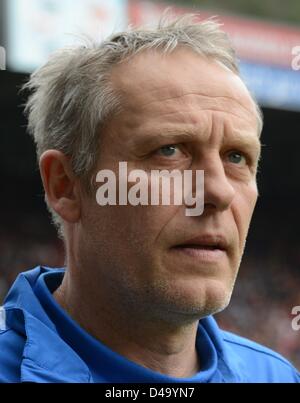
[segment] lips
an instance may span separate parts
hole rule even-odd
[[[211,264],[218,265],[227,254],[228,244],[226,238],[220,235],[203,235],[187,240],[186,240],[179,244],[175,245],[171,250],[177,254],[175,255],[185,259],[191,259],[202,267],[203,267],[203,264],[209,264],[211,268]]]
[[[219,250],[226,251],[228,247],[228,243],[225,237],[221,235],[202,235],[185,241],[173,247],[175,248],[190,249],[215,250]]]
[[[223,250],[220,247],[212,245],[206,245],[188,244],[183,244],[185,245],[179,245],[174,247],[177,248],[181,248],[198,249],[215,250]]]

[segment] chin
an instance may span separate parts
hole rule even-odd
[[[174,284],[167,290],[165,289],[163,298],[166,305],[168,306],[169,310],[179,315],[188,317],[194,320],[203,318],[204,317],[215,314],[225,309],[229,303],[232,295],[233,285],[225,283],[219,280],[203,279],[200,281],[195,281],[190,284]]]

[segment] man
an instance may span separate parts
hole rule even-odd
[[[162,22],[155,30],[133,29],[114,36],[102,44],[62,50],[32,76],[27,87],[33,91],[28,103],[29,128],[35,139],[47,204],[64,240],[66,253],[66,270],[40,267],[20,275],[7,296],[2,312],[0,344],[0,379],[5,382],[299,382],[300,378],[295,368],[278,354],[253,342],[220,330],[211,315],[228,306],[244,248],[248,229],[257,198],[256,174],[260,151],[261,116],[258,108],[239,76],[233,50],[225,35],[216,23],[187,16],[178,20]],[[97,202],[97,173],[104,170],[114,172],[120,182],[119,162],[126,162],[129,172],[138,169],[149,175],[152,170],[204,171],[204,210],[200,216],[188,216],[185,204],[153,205],[110,203],[100,206]]]

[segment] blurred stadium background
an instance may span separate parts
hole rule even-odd
[[[27,80],[29,74],[44,62],[53,50],[77,40],[72,34],[87,33],[94,37],[101,39],[115,29],[120,29],[129,24],[151,23],[159,18],[164,8],[171,5],[176,13],[189,11],[200,12],[203,17],[218,16],[236,47],[243,77],[263,108],[265,119],[265,127],[262,135],[263,153],[258,179],[260,196],[254,215],[238,280],[230,307],[217,316],[221,326],[262,343],[282,353],[300,369],[300,333],[291,328],[292,307],[300,304],[300,215],[297,201],[300,194],[300,61],[297,57],[300,44],[300,2],[296,0],[271,0],[262,2],[258,0],[175,1],[171,2],[124,0],[0,0],[0,45],[6,49],[7,67],[5,71],[0,71],[0,149],[1,191],[0,206],[1,210],[0,233],[0,301],[18,273],[40,264],[56,267],[64,264],[63,247],[50,223],[43,199],[43,192],[35,158],[35,151],[31,140],[26,133],[26,122],[23,116],[22,104],[25,100],[19,93],[20,86]]]

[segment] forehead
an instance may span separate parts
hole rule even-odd
[[[221,64],[213,60],[209,60],[191,50],[184,48],[180,48],[168,54],[153,50],[148,50],[136,55],[130,60],[122,63],[114,68],[112,72],[112,84],[122,95],[126,104],[125,108],[127,112],[136,114],[141,113],[158,114],[162,112],[171,113],[176,109],[183,112],[187,110],[192,111],[192,109],[225,112],[243,120],[256,127],[257,123],[257,114],[255,105],[247,89],[239,77]]]

